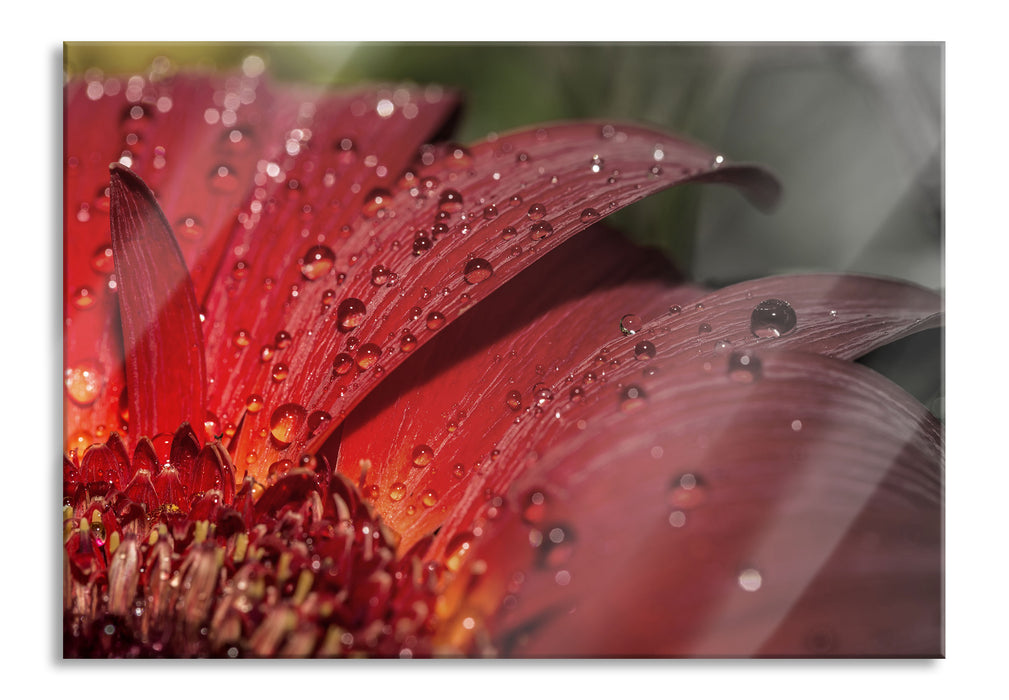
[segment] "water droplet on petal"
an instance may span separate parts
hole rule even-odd
[[[264,406],[264,400],[262,396],[258,394],[250,394],[246,400],[246,408],[249,413],[258,413]]]
[[[203,237],[204,233],[204,229],[199,219],[193,216],[187,216],[179,219],[176,223],[175,230],[182,238],[190,240],[197,240]]]
[[[432,507],[437,504],[438,500],[438,495],[436,491],[430,489],[425,491],[422,495],[421,500],[422,504],[426,507]]]
[[[668,502],[677,509],[691,509],[703,503],[707,497],[707,487],[703,480],[692,473],[683,473],[672,480],[668,494]]]
[[[453,477],[457,479],[461,479],[465,476],[466,472],[465,467],[460,463],[456,463],[452,468],[451,472]]]
[[[366,314],[366,305],[359,299],[351,297],[344,300],[339,304],[337,311],[337,322],[340,330],[346,332],[358,326],[363,320]]]
[[[389,491],[389,496],[390,500],[397,502],[402,500],[406,494],[406,485],[402,482],[397,481],[392,484]]]
[[[412,453],[412,457],[413,464],[417,467],[423,467],[429,465],[434,456],[434,452],[431,447],[425,444],[420,444],[415,447]]]
[[[495,205],[488,205],[483,212],[483,218],[486,220],[492,220],[498,216],[498,211]]]
[[[596,173],[600,173],[605,163],[603,159],[598,155],[593,155],[590,161],[590,166],[591,172]]]
[[[620,390],[620,407],[623,412],[628,413],[634,412],[640,410],[645,407],[646,394],[638,385],[629,385]]]
[[[355,360],[357,365],[361,370],[365,370],[373,366],[381,356],[381,349],[378,345],[371,343],[365,343],[359,349]]]
[[[491,265],[487,260],[480,258],[474,258],[466,263],[464,270],[464,278],[467,283],[472,284],[476,284],[484,281],[490,278],[493,273],[493,269]]]
[[[445,323],[445,318],[442,313],[436,311],[429,313],[426,319],[426,325],[429,330],[436,330],[441,328]]]
[[[541,220],[546,215],[547,209],[542,203],[535,203],[529,206],[527,213],[528,218],[534,221]]]
[[[462,195],[457,191],[453,189],[445,189],[439,197],[439,211],[447,213],[454,213],[460,211],[463,206],[463,202]]]
[[[279,362],[273,367],[272,374],[272,379],[276,382],[282,382],[287,378],[289,371],[288,366]]]
[[[289,445],[294,439],[296,434],[301,428],[306,418],[307,412],[305,408],[296,403],[286,403],[275,409],[270,419],[270,429],[272,437],[283,446]]]
[[[534,240],[541,240],[549,235],[553,232],[553,227],[548,221],[537,221],[530,226],[530,237]]]
[[[248,346],[251,341],[251,336],[248,330],[244,329],[239,329],[233,334],[232,341],[236,348],[243,348]]]
[[[712,332],[712,326],[707,323],[703,323],[698,326],[698,334],[703,334]]]
[[[335,260],[335,254],[333,250],[326,246],[317,245],[312,247],[307,250],[302,259],[301,266],[301,272],[305,279],[312,281],[320,278],[332,270]]]
[[[638,342],[635,346],[634,351],[636,359],[640,360],[653,359],[656,355],[656,349],[653,343],[646,340]]]
[[[728,363],[728,373],[730,378],[734,381],[741,383],[752,383],[760,379],[762,375],[761,362],[759,358],[754,355],[747,353],[732,353],[729,358]]]
[[[103,244],[96,249],[91,259],[91,266],[94,271],[100,274],[111,274],[114,270],[114,256],[111,244]]]
[[[89,309],[96,303],[96,299],[92,291],[89,287],[84,286],[77,289],[72,295],[71,300],[74,307],[81,310]]]
[[[632,335],[640,331],[643,325],[641,320],[636,314],[625,314],[620,320],[620,329],[623,335]]]
[[[542,406],[548,402],[553,400],[554,396],[551,390],[543,384],[538,384],[533,387],[533,395],[534,401],[537,406]]]
[[[226,164],[219,164],[211,170],[208,176],[209,185],[211,189],[219,193],[231,193],[237,191],[239,184],[239,180],[232,167]]]
[[[418,234],[413,243],[413,254],[418,256],[429,250],[432,245],[431,239],[422,234]]]
[[[537,566],[542,569],[555,569],[567,564],[574,552],[575,540],[574,531],[569,525],[559,524],[544,528],[545,535],[539,543],[536,559]]]
[[[583,223],[588,223],[597,219],[600,217],[600,213],[596,209],[592,208],[586,208],[581,211],[580,217],[580,221]]]
[[[65,370],[64,379],[64,385],[68,396],[75,403],[82,406],[90,405],[96,400],[101,390],[104,381],[100,367],[97,363],[86,361]]]
[[[524,495],[521,516],[526,523],[535,525],[543,521],[546,513],[546,497],[543,490],[535,489]]]
[[[374,218],[379,212],[383,211],[390,205],[392,197],[390,192],[386,189],[382,188],[375,188],[368,193],[362,205],[362,213],[365,218]]]
[[[402,352],[411,352],[416,347],[417,341],[416,337],[409,333],[406,333],[401,337],[400,348]]]
[[[747,592],[754,592],[760,589],[762,585],[762,575],[758,570],[751,568],[747,568],[738,574],[738,582],[740,587]]]
[[[372,268],[371,275],[371,283],[375,286],[382,286],[389,282],[392,274],[390,270],[383,265],[377,265]]]
[[[572,402],[578,403],[584,399],[585,392],[582,386],[576,386],[571,389],[569,393],[569,397]]]
[[[761,338],[779,337],[786,334],[795,328],[797,320],[795,312],[787,302],[777,299],[766,299],[756,306],[751,314],[751,331],[754,336]]]
[[[516,390],[510,390],[506,396],[505,403],[511,410],[516,411],[521,410],[521,394]]]

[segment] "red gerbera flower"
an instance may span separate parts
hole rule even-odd
[[[404,86],[331,93],[267,85],[257,65],[238,75],[87,78],[66,85],[65,262],[64,654],[68,656],[375,656],[464,655],[541,656],[937,655],[941,653],[942,431],[935,418],[898,388],[850,359],[942,320],[940,297],[908,283],[857,276],[813,275],[767,278],[711,292],[684,282],[655,254],[626,243],[597,222],[623,206],[680,182],[721,182],[738,186],[761,207],[773,204],[779,189],[773,177],[666,132],[607,122],[550,124],[462,146],[435,138],[458,103],[451,91]]]

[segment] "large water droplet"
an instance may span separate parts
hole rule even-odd
[[[264,400],[262,396],[258,394],[250,394],[246,400],[246,408],[249,413],[257,413],[264,407]]]
[[[541,203],[535,203],[530,205],[527,212],[528,218],[534,221],[540,220],[546,215],[547,211],[546,207]]]
[[[779,337],[786,334],[795,328],[797,319],[794,309],[786,302],[778,299],[766,299],[756,306],[751,314],[751,331],[754,336],[761,338]]]
[[[271,377],[272,376],[273,381],[278,382],[278,383],[283,381],[287,378],[289,371],[287,364],[279,363],[273,366]]]
[[[467,283],[472,284],[476,284],[484,281],[490,278],[493,273],[493,269],[491,265],[487,260],[480,258],[474,258],[466,263],[464,270],[464,278]]]
[[[101,390],[104,379],[99,365],[95,362],[85,361],[65,370],[64,386],[67,394],[71,400],[78,405],[85,406],[92,404],[97,398]]]
[[[432,489],[428,489],[423,493],[421,497],[421,501],[424,506],[429,508],[435,506],[438,501],[438,496],[437,492]]]
[[[390,486],[389,495],[390,500],[397,502],[402,500],[406,494],[406,485],[402,482],[397,481]]]
[[[301,428],[307,416],[307,410],[298,404],[292,403],[286,403],[275,409],[270,418],[270,429],[272,437],[284,447],[292,443],[297,433]]]
[[[405,333],[401,338],[400,343],[400,348],[402,352],[411,352],[416,347],[417,341],[416,337],[409,333]]]
[[[620,320],[620,330],[623,335],[632,335],[640,331],[643,325],[641,320],[636,314],[625,314]]]
[[[301,262],[301,274],[308,280],[317,280],[331,271],[335,262],[335,254],[333,250],[326,246],[317,245],[308,249],[304,255]]]
[[[344,300],[339,304],[337,311],[337,323],[340,330],[346,332],[358,326],[363,320],[366,314],[366,305],[359,299],[351,297]]]

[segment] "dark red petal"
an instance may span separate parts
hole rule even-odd
[[[83,458],[81,465],[81,479],[83,483],[102,482],[110,485],[114,488],[121,489],[127,482],[128,474],[115,451],[106,445],[94,445],[88,449]]]
[[[303,199],[289,193],[228,248],[240,251],[224,261],[228,273],[244,259],[252,270],[242,281],[217,286],[211,310],[216,320],[208,341],[222,368],[214,383],[213,411],[237,423],[251,392],[262,398],[260,411],[246,414],[235,457],[239,469],[250,467],[260,474],[276,459],[319,446],[329,430],[312,430],[308,417],[317,413],[337,421],[401,360],[400,336],[411,333],[419,347],[450,322],[549,251],[600,218],[647,195],[720,168],[728,180],[772,179],[754,169],[721,164],[714,153],[670,135],[636,127],[605,128],[602,124],[554,125],[503,136],[467,148],[455,147],[425,151],[420,165],[388,192],[362,191],[351,203],[351,217],[340,211],[315,216],[309,229],[299,215],[306,200],[318,211],[319,194]],[[258,308],[236,302],[257,285]],[[293,250],[274,247],[274,240],[303,241]],[[413,243],[418,235],[432,244],[417,256]],[[264,276],[273,281],[267,290],[261,285]],[[302,230],[318,233],[305,239]]]
[[[150,436],[162,431],[174,431],[183,422],[202,426],[205,410],[205,372],[199,312],[190,277],[171,229],[148,187],[127,168],[115,163],[111,168],[111,228],[126,353],[126,373],[132,436]]]
[[[502,506],[464,562],[458,587],[470,589],[444,636],[456,639],[490,640],[494,654],[524,656],[749,656],[753,655],[932,656],[942,654],[942,430],[922,406],[881,377],[862,367],[803,353],[761,356],[761,377],[748,384],[736,380],[730,358],[680,364],[643,383],[641,403],[629,408],[618,386],[606,387],[612,410],[571,411],[587,424],[570,424],[508,493]]]
[[[534,421],[537,415],[552,408],[535,395],[537,385],[554,386],[561,402],[578,382],[567,379],[569,368],[620,334],[614,321],[630,311],[648,320],[664,315],[671,303],[687,304],[703,291],[683,284],[656,251],[637,248],[612,231],[596,226],[582,234],[577,241],[554,251],[510,282],[507,289],[484,300],[476,313],[465,315],[420,350],[413,351],[408,361],[370,394],[348,418],[339,447],[338,470],[363,485],[363,491],[386,521],[403,536],[401,547],[406,549],[421,537],[437,529],[454,513],[453,523],[486,504],[482,485],[484,473],[502,469],[496,454],[497,443],[517,423]]]

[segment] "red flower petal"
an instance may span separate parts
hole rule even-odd
[[[540,411],[534,389],[543,383],[563,385],[567,369],[612,339],[617,326],[612,322],[631,310],[647,319],[663,314],[671,303],[685,304],[703,294],[701,290],[681,283],[659,254],[632,245],[613,232],[597,225],[581,235],[576,243],[555,250],[510,282],[507,291],[489,296],[474,314],[467,314],[411,356],[404,366],[372,391],[345,422],[337,459],[338,471],[361,483],[383,519],[402,535],[401,551],[440,527],[451,514],[454,525],[485,506],[484,473],[502,470],[494,448],[507,431],[521,421],[532,422]],[[415,340],[400,338],[403,355]],[[444,537],[449,539],[458,532],[458,524]]]
[[[645,384],[639,411],[588,412],[584,430],[573,424],[515,485],[465,561],[459,588],[468,592],[445,639],[474,639],[476,653],[488,639],[497,654],[526,656],[657,655],[661,656],[840,655],[941,655],[941,589],[942,437],[936,421],[918,404],[877,375],[858,366],[808,354],[762,355],[761,376],[752,383],[735,382],[730,358],[666,368]],[[621,391],[609,386],[613,407]]]
[[[126,374],[132,435],[152,436],[161,431],[174,431],[181,423],[202,424],[205,413],[205,375],[202,332],[192,283],[170,227],[149,189],[137,176],[122,165],[112,166],[111,193],[111,226],[126,354]]]
[[[492,296],[473,318],[467,317],[413,357],[405,367],[380,386],[348,417],[339,449],[338,469],[357,480],[363,463],[369,468],[363,481],[383,518],[403,534],[403,547],[440,528],[432,554],[451,559],[451,540],[479,524],[478,518],[531,463],[526,454],[549,449],[557,430],[542,428],[579,402],[595,403],[604,415],[616,410],[613,401],[597,398],[606,387],[645,383],[660,368],[703,355],[710,358],[749,348],[797,349],[852,358],[939,321],[941,301],[937,294],[906,283],[855,276],[815,275],[773,278],[743,283],[703,296],[663,285],[660,277],[592,292],[602,279],[616,285],[630,269],[643,274],[646,252],[606,241],[596,232],[587,248],[564,248],[511,283],[508,293]],[[794,315],[796,323],[779,337],[757,337],[752,328],[756,310],[781,310]],[[418,466],[412,453],[421,445],[430,448],[435,458]],[[484,350],[461,359],[455,348],[483,343]],[[624,322],[636,331],[625,338],[620,331]],[[775,314],[758,313],[758,319],[775,321]],[[795,300],[785,307],[763,302]],[[501,319],[508,319],[513,328],[504,333]],[[755,333],[771,336],[762,325]]]
[[[65,366],[68,370],[65,430],[73,447],[86,444],[125,424],[125,401],[119,401],[124,388],[122,340],[118,314],[117,285],[109,235],[109,162],[123,161],[157,192],[159,204],[175,227],[177,239],[192,276],[198,299],[205,293],[226,239],[225,228],[252,186],[258,161],[284,155],[284,134],[297,124],[298,110],[304,101],[317,97],[319,90],[265,89],[257,79],[244,76],[212,77],[179,76],[149,80],[143,76],[108,80],[108,91],[101,81],[72,81],[65,86],[64,261]],[[241,184],[235,188],[215,186],[221,167],[228,171],[227,181]],[[194,186],[194,172],[207,179],[205,185]]]
[[[213,410],[230,422],[245,421],[236,450],[236,465],[253,467],[261,479],[270,462],[319,446],[331,428],[313,426],[311,418],[338,420],[402,359],[399,337],[410,333],[421,346],[441,328],[540,257],[599,218],[656,191],[717,171],[721,179],[743,182],[763,202],[776,185],[770,177],[751,167],[723,165],[714,153],[666,134],[640,128],[584,124],[552,126],[503,136],[468,148],[456,147],[422,152],[422,165],[402,178],[394,191],[369,191],[367,182],[351,202],[334,212],[324,209],[323,159],[311,174],[300,170],[287,174],[298,186],[264,210],[251,231],[238,230],[222,266],[222,276],[241,268],[241,279],[220,279],[209,306],[214,328],[207,336],[214,369]],[[263,290],[258,308],[232,301],[246,297],[251,284]],[[310,223],[303,218],[305,202],[314,206]],[[243,414],[251,398],[260,410]]]

